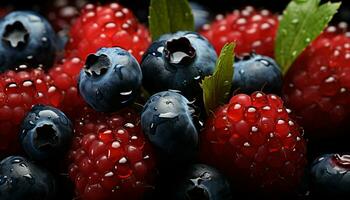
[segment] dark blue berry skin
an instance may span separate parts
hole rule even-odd
[[[63,156],[65,152],[69,149],[72,140],[73,134],[73,130],[72,123],[64,113],[57,109],[49,106],[35,105],[31,110],[26,116],[23,121],[21,126],[20,139],[21,144],[26,153],[33,159],[38,161],[50,159],[55,159],[59,156]]]
[[[198,30],[204,25],[210,23],[212,17],[209,10],[207,8],[200,4],[199,3],[190,1],[189,3],[192,9],[192,12],[194,17],[195,25],[195,29]]]
[[[217,170],[209,166],[202,164],[196,164],[191,166],[190,166],[173,187],[173,195],[170,195],[172,200],[228,200],[232,199],[231,189],[229,183],[224,176],[220,174]]]
[[[113,112],[130,104],[138,97],[142,83],[142,73],[139,65],[136,59],[126,50],[117,47],[115,48],[102,48],[94,54],[90,54],[87,58],[85,66],[80,72],[79,83],[79,90],[81,95],[90,106],[96,110],[102,112]]]
[[[244,57],[235,59],[234,68],[233,91],[238,91],[242,93],[250,94],[256,91],[262,91],[268,93],[280,94],[282,87],[282,74],[279,67],[275,61],[271,58],[265,56],[259,55],[253,53]]]
[[[57,38],[53,29],[49,23],[45,18],[34,12],[28,11],[14,11],[3,18],[0,22],[0,35],[1,39],[0,48],[0,71],[4,71],[8,69],[14,69],[22,67],[25,65],[28,67],[51,67],[54,61],[57,48]]]
[[[194,109],[190,106],[190,102],[182,95],[172,91],[166,91],[157,93],[150,97],[144,107],[141,117],[141,125],[144,132],[155,147],[159,149],[160,154],[169,161],[181,163],[186,162],[194,158],[197,152],[198,146],[198,133],[191,115],[194,113]]]
[[[147,91],[153,94],[157,92],[169,90],[179,90],[187,98],[191,101],[195,98],[200,99],[202,98],[202,90],[200,86],[201,81],[204,77],[212,74],[214,70],[217,57],[216,53],[213,47],[205,38],[194,32],[181,31],[173,34],[167,34],[160,37],[157,41],[153,42],[143,57],[141,65],[143,76],[143,85]]]
[[[55,199],[56,191],[56,183],[52,175],[47,171],[38,166],[35,165],[24,158],[19,156],[11,156],[4,159],[0,162],[0,199],[3,200],[50,200]]]
[[[312,187],[315,193],[319,195],[326,196],[331,196],[333,197],[350,199],[350,155],[326,154],[316,159],[313,163],[311,167],[311,181]]]

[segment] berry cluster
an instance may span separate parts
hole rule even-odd
[[[247,6],[247,2],[220,0],[220,6],[214,6],[212,1],[134,1],[55,0],[49,3],[30,0],[25,4],[5,3],[0,11],[0,200],[40,200],[65,199],[99,200],[115,199],[230,200],[241,194],[247,198],[296,199],[312,199],[328,197],[350,199],[350,155],[340,151],[349,152],[346,129],[350,118],[350,38],[346,23],[340,23],[337,27],[325,24],[325,30],[316,39],[304,38],[305,49],[281,56],[295,57],[290,66],[281,61],[279,42],[282,34],[286,39],[292,40],[317,31],[303,27],[300,34],[291,39],[288,32],[298,31],[299,17],[291,21],[296,30],[287,29],[288,16],[300,12],[309,1],[293,1],[281,17],[275,11],[281,7],[249,0],[255,7]],[[315,10],[303,19],[305,24],[313,17]],[[233,5],[237,7],[246,6],[223,15]],[[337,143],[331,147],[322,147],[327,143]],[[331,2],[323,8],[330,9]],[[227,50],[234,47],[234,53]]]

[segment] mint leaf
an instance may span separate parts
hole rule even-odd
[[[150,9],[149,8],[150,13],[149,20],[149,26],[153,41],[155,40],[164,34],[169,33],[173,33],[181,30],[194,31],[194,19],[191,8],[187,0],[151,0]]]
[[[216,108],[221,105],[227,103],[231,89],[234,70],[233,64],[234,60],[234,50],[235,44],[231,43],[225,45],[221,51],[220,55],[217,61],[215,70],[212,76],[205,77],[202,82],[201,86],[203,90],[203,98],[205,107],[207,114],[208,114]]]
[[[282,69],[283,73],[286,73],[295,60],[310,43],[321,33],[331,20],[333,16],[337,11],[341,4],[342,3],[330,3],[330,2],[320,5],[320,0],[292,0],[289,4],[283,14],[283,16],[278,29],[275,50],[275,56],[276,60]]]

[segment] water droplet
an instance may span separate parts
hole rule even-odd
[[[124,66],[122,65],[116,65],[114,68],[114,70],[118,75],[121,80],[123,80],[124,77],[122,73],[122,70]]]
[[[130,91],[122,92],[119,94],[123,96],[128,96],[132,94],[133,91],[131,89]]]
[[[297,54],[297,51],[293,51],[292,54],[294,56],[298,55]]]
[[[29,80],[25,81],[24,81],[22,85],[25,87],[29,87],[33,85],[33,82]]]
[[[42,110],[44,111],[40,111],[38,114],[38,116],[40,116],[42,118],[54,119],[58,119],[59,117],[54,111],[48,110]]]
[[[270,66],[270,65],[269,61],[265,60],[266,59],[262,59],[260,60],[259,61],[259,62],[266,66]]]
[[[130,123],[126,123],[124,126],[127,128],[134,128],[136,126],[134,124]]]
[[[305,41],[306,43],[310,43],[311,41],[311,39],[310,38],[306,38]]]
[[[194,80],[198,80],[202,77],[201,76],[198,76],[194,77]]]
[[[22,161],[19,159],[14,159],[14,161],[13,159],[11,163],[14,164],[20,163]]]
[[[127,161],[128,160],[124,157],[123,157],[117,162],[120,164],[125,164]]]
[[[161,118],[174,118],[178,116],[178,114],[176,113],[170,112],[166,112],[168,113],[162,113],[158,116]]]

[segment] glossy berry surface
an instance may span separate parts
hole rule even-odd
[[[156,175],[155,160],[152,148],[145,138],[140,126],[138,114],[131,110],[124,110],[111,114],[102,114],[86,108],[82,113],[81,117],[76,119],[75,128],[76,136],[70,154],[70,158],[71,164],[69,168],[69,174],[71,179],[74,183],[77,197],[86,200],[96,200],[119,199],[126,197],[129,199],[141,199],[145,192],[152,189],[153,182]]]
[[[272,14],[269,10],[257,10],[250,6],[248,6],[242,10],[235,10],[231,13],[226,15],[217,15],[215,21],[211,24],[204,25],[200,33],[212,43],[219,55],[222,47],[229,42],[236,42],[235,52],[238,56],[246,53],[255,52],[262,55],[273,57],[274,55],[274,44],[275,36],[277,31],[278,23],[277,15]]]
[[[335,136],[347,127],[350,116],[350,68],[348,64],[350,60],[350,38],[338,28],[331,26],[311,44],[297,60],[293,66],[289,70],[285,77],[283,92],[286,103],[295,113],[298,117],[300,123],[305,129],[308,136],[315,138],[330,138]]]
[[[271,94],[267,95],[260,92],[256,92],[249,96],[244,94],[240,94],[233,96],[228,104],[217,109],[212,117],[205,123],[205,128],[201,134],[201,146],[200,151],[202,161],[216,167],[235,181],[240,186],[245,190],[254,191],[261,189],[265,192],[276,194],[279,192],[289,192],[296,188],[301,179],[306,162],[306,145],[299,127],[289,116],[288,110],[284,107],[283,102],[278,96]]]
[[[0,155],[8,155],[19,150],[19,146],[18,137],[20,125],[26,114],[35,104],[40,104],[58,106],[60,103],[60,93],[55,86],[51,85],[51,77],[46,74],[42,69],[27,69],[19,72],[10,70],[0,75],[0,131],[1,129],[0,138],[1,136],[0,145]]]
[[[11,156],[4,159],[0,162],[0,192],[1,200],[15,200],[19,199],[38,200],[51,200],[55,198],[57,185],[52,175],[47,171],[40,167],[35,165],[26,159],[22,157],[18,156]]]
[[[327,154],[321,156],[314,161],[311,167],[311,178],[313,190],[320,195],[324,195],[334,197],[341,197],[345,199],[350,198],[350,189],[349,191],[350,183],[350,156],[347,154],[338,155],[340,154]]]
[[[262,91],[268,93],[280,94],[282,89],[282,74],[279,67],[275,61],[271,58],[264,56],[258,55],[253,53],[242,57],[235,58],[234,68],[233,87],[233,91],[237,91],[241,93],[250,94],[256,91]]]
[[[62,154],[69,149],[70,144],[73,137],[73,130],[72,123],[64,113],[57,109],[53,107],[40,105],[35,105],[31,110],[26,116],[23,121],[21,126],[20,137],[20,141],[22,146],[25,151],[32,159],[39,160],[51,159],[56,156],[57,157],[62,157]]]
[[[82,110],[86,104],[83,99],[79,93],[78,88],[78,84],[79,74],[81,70],[84,66],[84,61],[76,56],[72,55],[65,58],[56,63],[49,71],[48,74],[52,79],[52,83],[55,87],[54,91],[58,93],[56,97],[60,104],[53,104],[61,110],[71,118],[75,118],[80,113],[76,110]]]
[[[188,168],[181,177],[177,178],[176,184],[173,185],[173,193],[171,193],[170,199],[179,200],[223,200],[227,200],[232,199],[231,189],[228,180],[220,172],[213,168],[207,165],[201,164],[196,164],[189,167]]]
[[[143,76],[143,85],[148,92],[153,93],[164,91],[169,89],[181,91],[183,95],[192,100],[194,98],[201,98],[202,91],[200,85],[201,80],[206,76],[210,75],[213,73],[217,56],[211,44],[203,37],[197,33],[193,32],[179,32],[172,34],[168,34],[161,36],[158,40],[153,42],[145,54],[142,60],[141,65]]]
[[[136,59],[126,50],[117,47],[115,48],[102,48],[94,54],[91,54],[87,57],[84,69],[81,70],[79,80],[79,89],[80,93],[87,103],[97,111],[108,112],[113,112],[133,102],[138,95],[142,82],[142,73],[139,65]]]
[[[32,67],[51,67],[55,59],[57,40],[54,30],[45,18],[36,13],[27,11],[14,11],[5,16],[0,22],[0,34],[1,38],[0,53],[0,64],[1,66],[0,71],[4,71],[10,69],[20,68],[21,65],[26,65]]]
[[[198,143],[198,133],[193,121],[192,114],[194,113],[194,109],[190,106],[190,102],[185,97],[178,93],[170,91],[157,93],[150,97],[144,107],[141,117],[141,124],[144,132],[154,146],[158,148],[158,152],[169,161],[180,162],[184,162],[191,161],[197,153]]]
[[[85,5],[81,12],[80,17],[77,18],[70,31],[70,38],[66,50],[66,54],[70,55],[70,53],[75,52],[77,56],[85,60],[88,54],[95,52],[102,47],[114,47],[118,46],[127,50],[139,61],[150,43],[151,40],[147,28],[140,24],[130,10],[117,3],[112,3],[101,6],[90,4]]]

